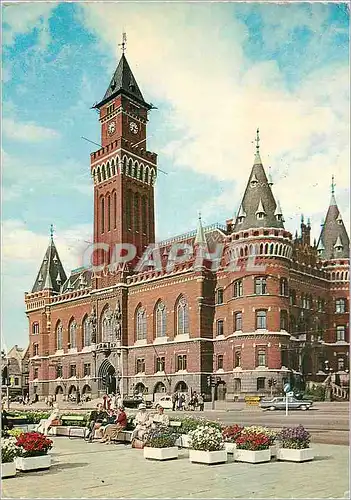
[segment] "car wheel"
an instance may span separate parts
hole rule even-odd
[[[307,410],[307,406],[306,405],[302,405],[301,404],[300,409],[304,411]]]
[[[275,406],[270,406],[269,409],[270,411],[274,411],[275,410]]]

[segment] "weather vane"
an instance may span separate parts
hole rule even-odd
[[[52,223],[50,226],[50,236],[52,241],[53,241],[54,229],[54,227]]]
[[[126,32],[123,32],[122,37],[122,43],[118,44],[122,49],[122,50],[123,55],[126,49],[126,43],[127,41]]]
[[[259,146],[260,148],[259,144],[260,140],[259,133],[259,128],[257,128],[256,135],[256,140],[255,138],[256,146],[256,152],[259,153]]]
[[[332,195],[334,195],[335,188],[334,175],[332,175],[331,191]]]

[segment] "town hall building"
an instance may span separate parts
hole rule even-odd
[[[101,126],[101,148],[90,154],[90,164],[94,193],[94,252],[90,264],[66,274],[52,235],[31,291],[24,295],[29,326],[29,391],[41,399],[52,393],[59,399],[78,392],[92,397],[118,391],[125,395],[143,393],[154,400],[164,393],[197,391],[209,395],[208,375],[215,376],[217,398],[231,400],[248,395],[266,395],[273,384],[278,392],[287,380],[297,387],[309,380],[322,381],[332,372],[346,378],[349,368],[349,238],[336,202],[333,183],[330,203],[317,243],[310,240],[311,224],[302,217],[299,232],[294,235],[285,229],[282,209],[273,196],[271,179],[267,178],[261,158],[258,136],[253,164],[238,212],[235,217],[221,224],[204,227],[200,218],[196,230],[155,244],[155,211],[154,192],[157,175],[157,154],[146,149],[147,125],[152,106],[146,102],[123,52],[104,97],[96,106]],[[130,260],[116,259],[115,249],[122,245],[136,250]],[[158,266],[143,253],[152,247],[158,256]]]

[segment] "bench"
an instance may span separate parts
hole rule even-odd
[[[68,436],[70,440],[73,437],[81,437],[85,438],[87,428],[83,425],[79,425],[79,423],[84,424],[86,421],[86,417],[77,415],[63,415],[60,419],[62,424],[66,424],[68,428],[68,434],[66,434],[61,428],[59,431],[58,427],[65,427],[65,425],[61,426],[56,426],[57,430],[55,435],[69,435]],[[78,425],[67,425],[71,422],[78,422]]]

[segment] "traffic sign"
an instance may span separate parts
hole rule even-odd
[[[290,384],[288,383],[287,382],[284,386],[284,392],[286,393],[290,392]]]

